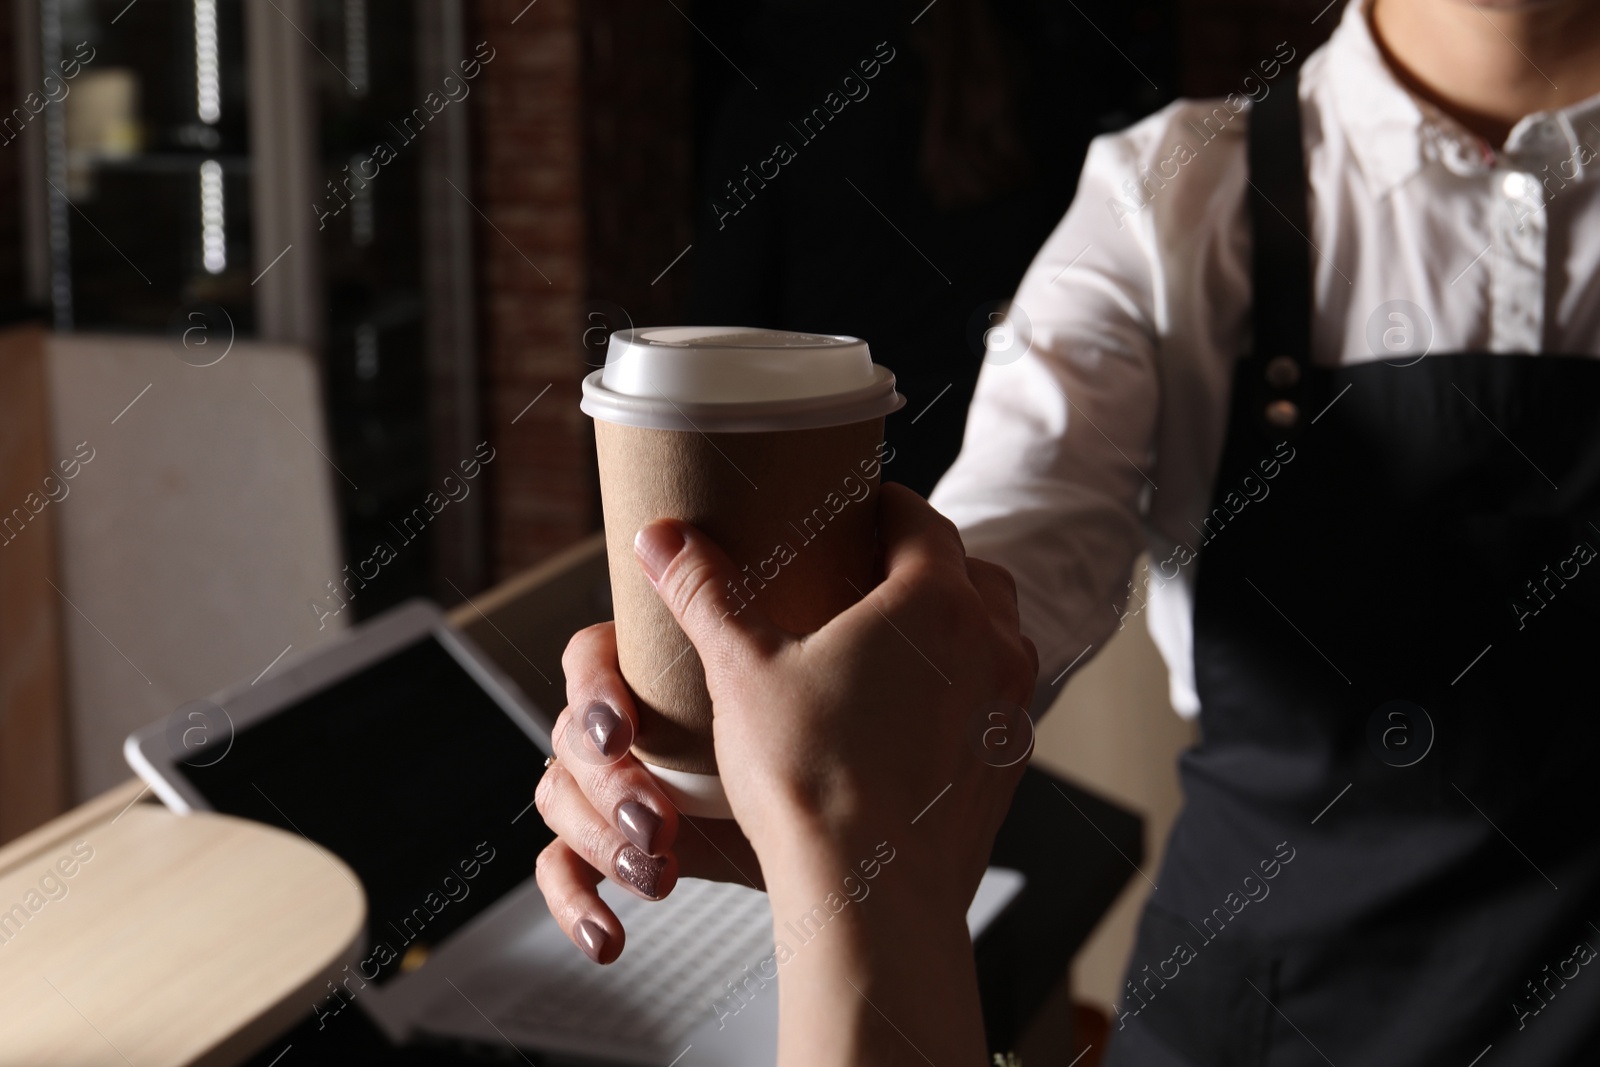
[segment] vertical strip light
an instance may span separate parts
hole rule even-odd
[[[364,97],[369,90],[369,48],[366,5],[365,0],[344,0],[345,53],[349,96]]]
[[[359,188],[353,192],[351,206],[351,242],[358,247],[366,247],[372,244],[375,227],[375,214],[371,181],[362,181]],[[358,154],[351,156],[347,170],[361,178],[363,165],[372,161],[368,158]]]
[[[46,198],[46,213],[50,298],[53,306],[55,330],[66,332],[74,328],[74,296],[70,234],[70,204],[64,191],[69,183],[68,174],[65,123],[62,107],[43,109],[44,135],[44,171],[49,188]],[[42,70],[51,71],[58,69],[62,56],[62,0],[39,0],[41,50],[40,61]]]
[[[220,117],[220,87],[216,5],[215,0],[194,0],[195,53],[197,89],[197,109],[199,120],[209,125],[217,123]]]
[[[226,267],[226,241],[224,225],[223,177],[221,165],[215,160],[206,160],[200,166],[200,208],[202,227],[202,243],[203,265],[208,273],[220,274]]]

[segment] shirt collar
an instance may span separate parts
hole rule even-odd
[[[1353,154],[1375,197],[1384,197],[1432,161],[1459,175],[1482,174],[1503,163],[1529,172],[1559,165],[1568,180],[1578,180],[1600,169],[1600,94],[1557,111],[1533,113],[1518,122],[1499,151],[1430,103],[1414,96],[1395,78],[1372,35],[1368,20],[1369,0],[1350,0],[1327,46],[1328,81],[1337,114]]]

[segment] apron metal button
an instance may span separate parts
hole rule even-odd
[[[1292,357],[1286,356],[1278,356],[1269,361],[1265,368],[1265,378],[1269,385],[1281,389],[1290,387],[1297,383],[1300,377],[1300,370],[1298,365]]]
[[[1268,423],[1274,427],[1286,430],[1293,427],[1298,421],[1299,413],[1298,406],[1292,401],[1281,399],[1267,403],[1265,410],[1265,416]]]

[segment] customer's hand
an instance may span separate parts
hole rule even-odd
[[[985,866],[993,834],[1007,807],[1020,764],[1008,772],[985,764],[971,734],[996,699],[1018,706],[1030,698],[1038,663],[1030,643],[1020,635],[1014,586],[1004,569],[966,556],[956,528],[911,491],[887,484],[879,502],[884,575],[879,585],[815,634],[798,638],[779,629],[752,607],[728,616],[721,590],[739,571],[704,535],[679,523],[653,523],[639,537],[642,564],[705,663],[718,763],[730,804],[765,868],[789,857],[795,848],[835,853],[846,867],[871,856],[878,841],[897,847],[925,807],[930,831],[941,839],[921,887],[930,896],[944,895],[949,908],[963,914]]]
[[[786,634],[752,608],[728,616],[718,589],[738,570],[706,536],[680,522],[652,523],[638,537],[641,563],[701,656],[713,700],[715,751],[730,803],[769,883],[780,874],[793,894],[839,892],[839,879],[890,852],[895,882],[917,889],[906,901],[931,922],[958,922],[973,894],[1022,765],[998,770],[981,760],[973,729],[994,703],[1025,704],[1038,666],[1034,650],[1018,630],[1014,587],[1003,569],[966,557],[955,528],[907,489],[886,484],[879,503],[884,579],[864,599],[811,636]],[[634,707],[616,667],[614,639],[609,628],[594,628],[576,638],[567,653],[570,705],[555,729],[560,758],[540,785],[539,809],[562,837],[541,856],[539,879],[554,916],[582,948],[606,962],[621,950],[622,928],[594,890],[602,875],[659,896],[683,873],[757,873],[728,823],[705,819],[689,834],[643,766],[610,746],[633,735]],[[614,721],[589,709],[599,699],[617,713]],[[706,841],[698,830],[722,829],[722,840]],[[581,760],[566,755],[579,743],[589,746]],[[613,755],[600,756],[596,736]]]
[[[557,757],[542,777],[534,799],[547,824],[560,835],[538,857],[537,876],[552,913],[582,949],[598,962],[610,963],[622,950],[626,933],[594,889],[606,877],[641,896],[655,900],[668,894],[681,875],[762,887],[759,863],[737,822],[725,819],[693,819],[680,813],[629,747],[637,733],[637,712],[632,693],[620,671],[614,623],[606,621],[574,634],[563,656],[568,704],[552,727],[552,748]]]

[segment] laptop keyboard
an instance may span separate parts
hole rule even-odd
[[[665,901],[651,903],[628,895],[624,898],[606,896],[627,931],[626,946],[616,963],[598,967],[573,946],[549,955],[538,973],[527,978],[523,992],[491,1013],[502,1030],[591,1038],[600,1033],[613,1040],[676,1052],[691,1029],[717,1014],[716,1004],[729,998],[731,986],[773,952],[770,911],[766,895],[746,887],[684,878]],[[775,983],[758,995],[778,996]]]

